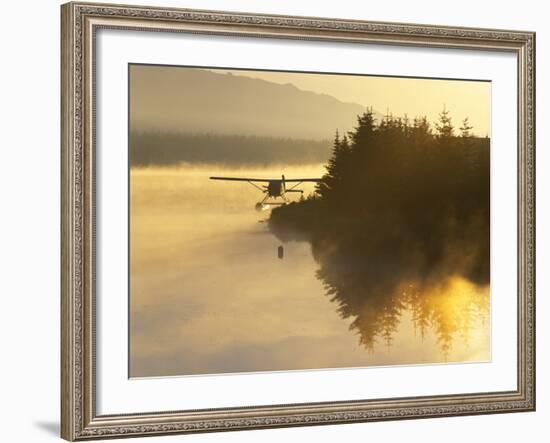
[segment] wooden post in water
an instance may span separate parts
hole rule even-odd
[[[281,244],[278,248],[278,257],[279,259],[283,259],[284,255],[284,248]]]

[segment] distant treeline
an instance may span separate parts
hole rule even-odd
[[[257,165],[264,165],[277,163],[288,164],[301,164],[324,163],[329,158],[331,150],[331,140],[316,140],[234,135],[200,134],[145,132],[131,132],[130,137],[130,157],[131,165],[139,166],[154,165],[176,165],[183,162],[224,164],[230,166]]]
[[[424,117],[412,121],[388,116],[378,123],[370,111],[359,116],[356,128],[343,136],[336,134],[331,157],[326,166],[327,171],[315,194],[298,202],[273,209],[269,222],[270,229],[282,240],[305,239],[311,242],[314,256],[320,265],[318,275],[332,300],[337,303],[342,316],[354,318],[352,327],[360,333],[362,343],[371,348],[377,336],[389,342],[403,311],[403,287],[414,287],[419,296],[455,277],[462,278],[482,287],[489,283],[490,207],[489,139],[473,137],[467,118],[458,129],[454,128],[448,111],[444,110],[433,128]],[[448,347],[454,326],[442,322],[443,314],[426,306],[425,320],[434,324],[443,348]]]

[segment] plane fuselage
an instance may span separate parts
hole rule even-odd
[[[277,197],[281,196],[283,189],[282,180],[274,180],[269,182],[267,186],[267,192],[270,197]]]

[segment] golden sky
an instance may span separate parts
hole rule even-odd
[[[234,75],[246,76],[281,84],[290,83],[300,89],[333,96],[341,101],[355,103],[365,106],[371,106],[377,111],[384,114],[388,111],[396,115],[408,114],[410,118],[417,116],[427,116],[430,122],[435,122],[444,106],[450,111],[454,127],[459,128],[464,118],[468,116],[470,124],[474,126],[473,132],[479,136],[491,136],[491,82],[481,81],[428,79],[329,74],[320,74],[239,70],[211,70],[217,72],[230,72]]]

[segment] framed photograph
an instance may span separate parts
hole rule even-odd
[[[75,2],[62,5],[62,438],[74,440],[528,411],[535,410],[535,37],[531,32],[95,4]]]

